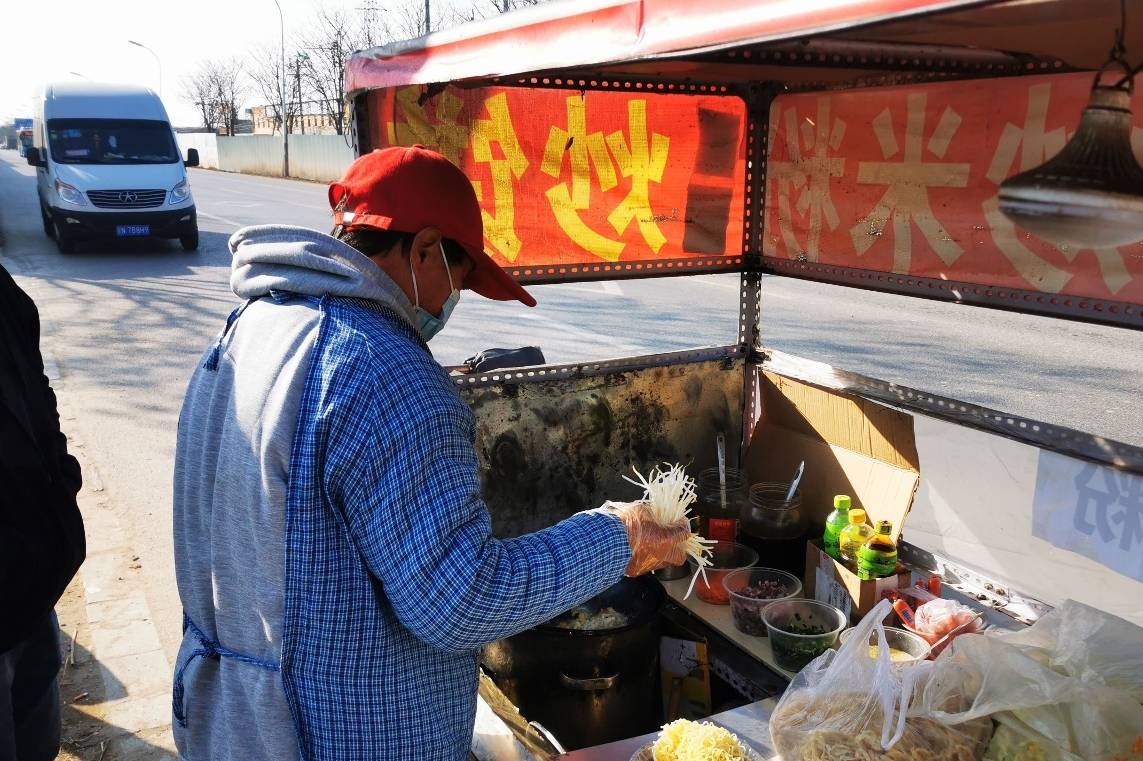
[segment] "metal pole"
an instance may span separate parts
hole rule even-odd
[[[296,87],[299,107],[300,127],[301,134],[305,135],[305,120],[304,105],[300,77],[300,71],[302,63],[301,54],[296,58]]]
[[[284,16],[278,0],[274,0],[280,17],[281,51],[281,59],[280,63],[281,73],[279,90],[280,94],[280,118],[283,136],[283,177],[289,177],[289,129],[287,121],[286,101],[287,73],[284,38]]]
[[[431,31],[431,11],[430,4],[431,0],[425,0],[425,35],[428,35]]]
[[[159,93],[161,99],[162,97],[163,88],[162,81],[162,67],[161,60],[155,51],[142,43],[132,40],[127,40],[131,44],[140,47],[148,51],[155,59],[158,67],[159,77]]]

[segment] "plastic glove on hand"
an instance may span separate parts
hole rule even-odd
[[[608,502],[603,506],[606,511],[618,517],[626,529],[632,556],[625,571],[627,577],[636,577],[664,567],[682,565],[687,559],[687,543],[691,533],[689,522],[684,520],[669,527],[659,526],[645,502],[622,503]]]

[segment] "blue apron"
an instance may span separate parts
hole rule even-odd
[[[183,635],[188,632],[198,640],[200,646],[193,651],[175,674],[172,695],[172,708],[174,717],[180,727],[187,727],[184,703],[184,677],[187,669],[199,656],[216,659],[227,658],[275,672],[281,672],[280,664],[239,653],[223,646],[218,641],[210,639],[184,612],[183,625]]]

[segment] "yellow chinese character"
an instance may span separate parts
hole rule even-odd
[[[636,220],[641,234],[651,249],[657,253],[667,241],[654,220],[655,216],[650,206],[649,185],[651,181],[661,183],[668,155],[669,137],[657,133],[649,134],[646,115],[646,101],[634,100],[628,103],[628,116],[630,139],[629,147],[620,130],[608,135],[607,143],[613,154],[623,177],[632,179],[632,187],[627,196],[607,218],[617,234],[622,234],[632,220]]]
[[[472,181],[476,194],[481,203],[485,235],[493,249],[514,263],[520,252],[522,243],[515,229],[514,180],[520,179],[529,166],[516,135],[509,111],[506,94],[502,93],[489,98],[485,103],[490,119],[478,119],[473,122],[471,138],[474,162],[488,165],[491,177],[493,212],[488,212],[489,204],[484,197],[483,181]],[[493,145],[498,146],[503,159],[494,155]]]
[[[567,97],[568,130],[552,126],[546,145],[541,170],[550,176],[559,178],[562,172],[564,154],[568,156],[572,175],[570,193],[566,182],[551,187],[546,194],[557,221],[574,242],[593,254],[607,261],[617,261],[624,247],[622,242],[612,240],[593,231],[584,224],[578,213],[589,208],[591,191],[591,163],[595,167],[601,190],[608,191],[618,184],[602,132],[587,133],[584,96]]]
[[[419,144],[439,152],[456,165],[460,165],[462,153],[469,143],[469,129],[457,122],[463,104],[462,100],[447,90],[435,98],[435,119],[430,121],[424,106],[420,101],[422,90],[421,86],[410,86],[399,90],[396,97],[396,112],[403,120],[386,120],[388,144],[409,146]]]
[[[564,158],[567,154],[571,172],[570,190],[567,182],[550,187],[546,195],[559,224],[575,243],[594,255],[607,261],[618,261],[626,244],[588,228],[579,213],[590,208],[593,167],[602,193],[611,190],[619,183],[612,161],[612,154],[623,177],[631,179],[631,190],[607,218],[617,235],[624,232],[632,220],[636,220],[642,235],[653,251],[658,252],[667,240],[656,225],[649,199],[649,182],[662,182],[670,139],[660,134],[649,134],[646,118],[646,100],[633,100],[628,103],[629,142],[621,130],[604,137],[601,132],[587,133],[584,96],[572,96],[566,99],[568,128],[551,127],[540,169],[551,177],[558,178],[562,175]]]
[[[875,207],[850,232],[857,254],[863,256],[884,233],[891,222],[894,239],[893,273],[909,273],[912,259],[912,226],[916,226],[926,241],[945,264],[951,266],[965,251],[938,220],[930,203],[929,188],[965,188],[968,184],[970,164],[943,161],[949,146],[961,123],[961,117],[950,107],[946,107],[927,141],[925,128],[927,95],[923,93],[908,94],[904,134],[905,144],[903,154],[899,145],[891,109],[886,108],[871,123],[886,161],[860,161],[856,183],[863,185],[880,185],[888,187]],[[942,161],[927,161],[923,157],[926,149]],[[901,152],[901,160],[893,160]]]
[[[779,124],[783,125],[788,158],[784,160],[770,159],[768,176],[775,183],[778,229],[785,244],[787,256],[792,259],[802,257],[810,261],[818,261],[823,224],[832,232],[840,225],[840,218],[832,199],[831,184],[833,179],[845,176],[846,159],[837,155],[846,131],[847,123],[836,116],[831,120],[831,97],[817,97],[816,121],[808,116],[800,116],[797,104],[777,114],[771,124],[770,145],[777,146]],[[772,256],[776,255],[777,239],[772,233],[765,241],[765,254]],[[804,247],[797,237],[798,229],[807,229]],[[795,220],[794,210],[801,216]]]

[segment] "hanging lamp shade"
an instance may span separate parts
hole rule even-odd
[[[1133,85],[1130,76],[1115,86],[1100,86],[1098,75],[1089,100],[1083,112],[1076,132],[1060,153],[1042,165],[1005,180],[999,188],[999,209],[1015,224],[1052,243],[1085,248],[1117,247],[1143,240],[1143,171],[1133,153],[1131,143],[1132,120],[1131,103]]]

